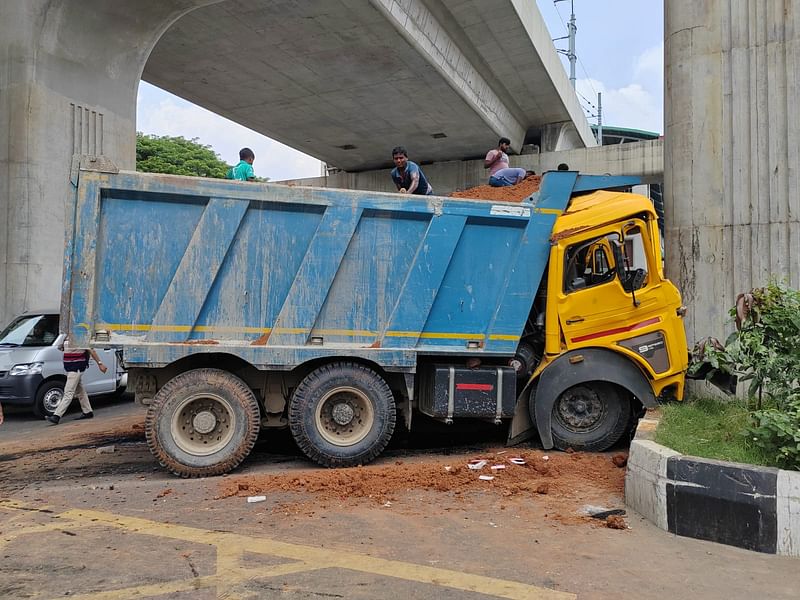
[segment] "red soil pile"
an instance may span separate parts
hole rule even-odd
[[[521,182],[513,186],[499,187],[493,187],[488,185],[481,185],[461,191],[452,192],[451,197],[467,199],[475,199],[491,201],[514,202],[520,202],[528,198],[530,195],[539,190],[542,177],[537,175],[526,178]]]
[[[415,506],[417,492],[444,493],[456,499],[467,500],[471,494],[494,494],[500,499],[546,499],[547,505],[559,511],[551,516],[563,522],[567,515],[575,515],[579,507],[588,502],[602,501],[623,496],[625,471],[615,467],[606,455],[582,453],[566,454],[559,453],[547,454],[541,451],[509,449],[486,452],[480,456],[460,455],[434,459],[426,458],[407,462],[399,460],[392,464],[378,464],[346,469],[311,469],[274,475],[262,474],[226,478],[220,482],[219,497],[265,495],[273,494],[280,507],[291,507],[292,513],[315,509],[330,503],[355,504],[368,503]],[[479,458],[488,462],[479,470],[470,469],[466,464]],[[523,459],[525,464],[514,464],[509,458]],[[571,522],[586,522],[589,518],[577,517]],[[292,494],[292,501],[287,503],[286,493]],[[491,476],[491,480],[481,480],[480,476]],[[491,468],[501,465],[505,468]]]

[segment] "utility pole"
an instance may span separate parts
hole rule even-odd
[[[574,0],[570,0],[571,10],[571,15],[567,27],[568,31],[568,35],[554,40],[568,39],[568,50],[556,49],[560,53],[565,54],[568,58],[570,65],[570,75],[569,79],[574,90],[576,86],[576,64],[577,60],[576,49],[576,34],[577,32],[576,19],[574,11]],[[554,4],[567,0],[553,0]]]
[[[598,145],[603,145],[603,137],[602,114],[602,105],[601,92],[598,92],[598,112],[597,116],[598,122],[597,135],[597,139]]]

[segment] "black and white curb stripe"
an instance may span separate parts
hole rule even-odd
[[[761,552],[800,557],[800,472],[730,463],[681,455],[648,439],[654,428],[654,421],[643,420],[630,448],[625,485],[626,504],[661,528],[678,535],[722,543]]]

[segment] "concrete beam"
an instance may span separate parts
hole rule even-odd
[[[499,96],[468,58],[445,28],[445,22],[438,20],[421,0],[408,0],[402,3],[395,0],[370,0],[396,29],[404,39],[432,65],[448,83],[480,116],[498,137],[505,136],[512,140],[512,146],[520,148],[524,142],[526,127]]]
[[[644,183],[660,183],[663,179],[663,139],[639,142],[510,157],[511,166],[526,168],[541,173],[548,170],[555,170],[560,163],[566,163],[571,169],[593,174],[632,175],[642,177]],[[434,194],[443,195],[487,183],[487,172],[483,166],[483,160],[441,162],[423,165],[422,169],[434,188]],[[342,172],[322,177],[293,180],[286,182],[298,185],[393,192],[396,191],[389,174],[389,168],[355,173]]]

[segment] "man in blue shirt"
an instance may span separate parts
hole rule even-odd
[[[404,193],[422,195],[428,195],[432,194],[432,187],[417,164],[408,160],[406,148],[399,146],[392,149],[392,156],[395,166],[391,173],[391,176],[400,193]]]
[[[254,151],[246,147],[240,150],[239,154],[240,162],[229,170],[227,176],[230,179],[245,181],[254,181],[255,179],[254,170],[252,166],[255,159]]]

